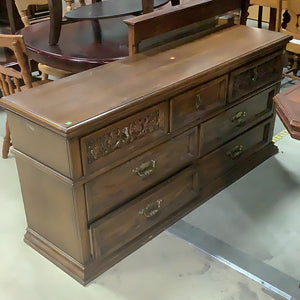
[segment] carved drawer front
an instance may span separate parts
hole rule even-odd
[[[248,156],[270,142],[272,129],[273,119],[268,119],[268,120],[260,124],[248,131],[221,147],[209,154],[205,156],[199,160],[199,165],[200,183],[204,184],[213,178],[217,176],[230,170],[234,166],[238,164],[240,160],[244,160]]]
[[[87,183],[85,187],[86,193],[88,218],[89,222],[93,221],[119,206],[131,197],[135,196],[168,176],[172,175],[176,171],[187,164],[197,156],[197,129],[193,128],[167,142],[149,150],[143,154],[115,168],[104,174],[99,176]]]
[[[186,204],[192,200],[197,196],[198,188],[198,183],[197,176],[193,167],[183,171],[146,193],[118,209],[94,223],[90,227],[92,242],[93,253],[96,259],[109,254],[126,245],[132,241],[147,230],[154,226],[159,227],[159,223],[171,217],[171,215],[182,208]]]
[[[265,58],[257,61],[251,64],[236,70],[231,73],[230,77],[229,90],[228,101],[232,102],[254,91],[259,88],[271,83],[273,83],[280,80],[282,75],[283,62],[282,57],[282,52],[278,52]]]
[[[246,129],[254,125],[263,119],[269,117],[273,111],[273,98],[280,86],[276,85],[252,97],[238,105],[235,106],[202,124],[200,131],[200,156],[204,155],[220,146]]]
[[[171,99],[170,104],[170,114],[171,131],[175,130],[201,117],[202,116],[219,108],[225,106],[226,102],[226,94],[227,88],[228,76],[226,75],[188,91],[175,97]]]
[[[151,141],[167,133],[168,129],[168,109],[167,104],[165,102],[152,107],[109,126],[82,138],[81,141],[81,146],[84,174],[87,174],[93,172],[118,160],[125,157],[132,157],[136,148],[149,147],[151,146]]]

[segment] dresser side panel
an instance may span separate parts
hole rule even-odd
[[[13,113],[7,111],[7,116],[12,138],[14,148],[18,150],[62,174],[70,178],[71,174],[69,161],[68,146],[65,138],[32,122]]]
[[[80,263],[85,264],[89,258],[89,242],[87,236],[87,227],[83,228],[86,221],[85,215],[82,211],[85,207],[85,203],[83,187],[81,193],[79,187],[74,188],[72,184],[62,180],[57,175],[53,174],[39,164],[37,164],[30,158],[17,154],[16,157],[17,166],[21,187],[24,205],[28,227],[36,232],[57,247]]]

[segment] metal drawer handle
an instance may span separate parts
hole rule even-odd
[[[162,201],[163,200],[159,199],[152,203],[148,204],[145,208],[140,210],[139,213],[139,215],[143,215],[147,218],[150,218],[154,216],[158,213],[160,209],[160,205]]]
[[[226,153],[230,158],[234,160],[234,159],[238,158],[242,155],[244,148],[244,146],[242,145],[237,145],[234,147]]]
[[[256,68],[252,70],[253,73],[251,79],[254,83],[258,78],[258,73]]]
[[[198,94],[196,95],[196,99],[195,106],[196,110],[199,110],[200,108],[203,104],[203,99],[202,99],[200,94]]]
[[[156,167],[156,162],[155,160],[151,160],[143,163],[138,167],[137,168],[132,170],[132,172],[140,177],[145,177],[150,175],[151,174],[152,174]]]
[[[237,126],[238,126],[245,122],[246,114],[246,112],[244,111],[240,111],[238,112],[231,118],[231,122],[233,122],[237,124]]]

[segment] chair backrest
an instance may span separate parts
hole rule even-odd
[[[144,40],[176,30],[218,16],[234,10],[241,9],[242,13],[241,22],[244,22],[247,17],[247,11],[249,4],[249,0],[195,0],[187,3],[159,10],[143,15],[125,20],[124,21],[128,26],[128,32],[129,54],[130,55],[140,52],[139,44]]]
[[[286,28],[281,30],[284,32],[293,35],[294,39],[300,40],[300,1],[298,0],[287,0],[287,4],[286,8],[288,13],[290,16],[290,20],[287,24],[286,22]]]
[[[276,22],[275,29],[276,31],[280,31],[281,22],[282,14],[283,0],[250,0],[250,4],[253,5],[263,6],[273,8],[277,9],[276,10]]]
[[[32,86],[30,67],[27,55],[26,54],[25,46],[22,35],[12,35],[0,34],[0,48],[8,48],[13,51],[20,69],[20,71],[13,68],[0,65],[0,88],[3,95],[5,96],[21,91],[21,87],[25,85],[25,88],[31,88]]]
[[[20,15],[22,21],[25,27],[30,25],[31,23],[28,16],[29,16],[28,12],[29,8],[29,6],[34,5],[40,6],[43,5],[48,5],[48,0],[15,0],[15,3],[18,11]]]

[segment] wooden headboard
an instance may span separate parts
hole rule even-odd
[[[125,20],[124,21],[128,26],[129,56],[139,52],[139,43],[143,40],[159,35],[202,21],[239,9],[241,10],[241,24],[245,24],[247,19],[248,14],[247,12],[249,4],[249,0],[191,0],[190,2],[183,4],[162,9],[146,14]]]

